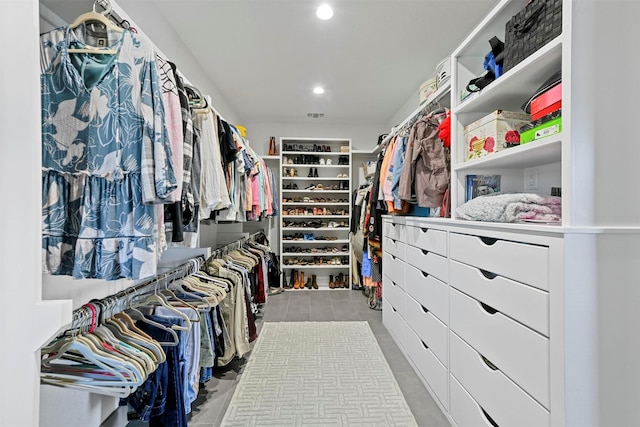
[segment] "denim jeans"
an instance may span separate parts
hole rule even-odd
[[[128,398],[129,405],[134,409],[142,421],[148,421],[153,425],[187,426],[186,412],[179,413],[176,408],[183,409],[181,387],[177,390],[174,383],[181,385],[181,381],[176,381],[177,378],[181,378],[181,361],[184,352],[180,344],[176,346],[162,346],[166,358],[138,389]],[[159,342],[170,342],[172,338],[169,332],[143,322],[139,321],[135,325]],[[148,319],[170,328],[174,324],[183,325],[184,321],[179,318],[172,318],[164,316],[152,316]]]

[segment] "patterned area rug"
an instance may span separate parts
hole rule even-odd
[[[354,322],[265,322],[258,340],[242,375],[223,420],[223,426],[418,426],[367,322]]]

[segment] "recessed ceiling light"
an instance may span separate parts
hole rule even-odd
[[[314,94],[315,94],[319,95],[324,93],[325,92],[324,88],[318,86],[313,89]]]
[[[323,4],[318,7],[318,8],[316,12],[317,17],[322,20],[326,20],[330,19],[333,15],[333,9],[327,4]]]

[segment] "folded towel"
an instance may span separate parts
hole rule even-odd
[[[460,206],[455,210],[458,218],[469,220],[496,222],[516,222],[524,220],[540,220],[552,222],[560,221],[561,217],[561,197],[553,196],[543,196],[531,193],[498,193],[489,195],[476,197]]]

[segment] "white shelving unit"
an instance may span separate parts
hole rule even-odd
[[[334,284],[337,277],[342,277],[343,289],[350,285],[351,252],[349,238],[349,230],[351,211],[350,199],[352,180],[351,139],[327,138],[282,138],[280,140],[281,166],[280,188],[281,198],[281,215],[282,223],[280,237],[281,266],[289,283],[293,273],[304,274],[304,281],[315,276],[318,289],[331,288],[332,278]]]
[[[483,72],[483,61],[493,35],[504,41],[505,24],[528,4],[528,0],[501,0],[451,55],[451,219],[417,218],[392,216],[385,218],[383,268],[383,322],[453,425],[617,426],[638,424],[640,371],[636,366],[640,355],[640,290],[637,267],[640,256],[640,203],[634,178],[640,146],[632,141],[640,112],[636,82],[640,56],[619,41],[639,39],[640,29],[633,23],[640,12],[639,2],[563,0],[562,33],[482,90],[461,101],[460,94],[470,80]],[[562,133],[469,161],[463,127],[498,109],[516,111],[545,80],[558,70],[562,71]],[[467,174],[500,174],[502,190],[550,195],[551,187],[562,188],[562,224],[499,223],[467,221],[456,218],[456,208],[464,203]],[[603,61],[596,54],[606,49],[611,57],[625,58],[618,63]],[[528,182],[530,173],[538,178]]]

